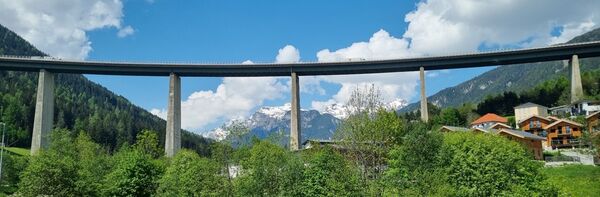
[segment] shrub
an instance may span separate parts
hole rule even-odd
[[[220,169],[217,163],[206,158],[202,158],[195,152],[188,150],[180,150],[175,156],[166,170],[165,175],[159,180],[159,187],[157,191],[157,196],[224,196],[226,192],[224,186],[225,180],[225,176],[220,173]]]

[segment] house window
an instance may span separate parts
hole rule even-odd
[[[570,126],[566,126],[566,132],[567,134],[571,133],[571,129]]]
[[[535,127],[533,125],[533,121],[531,119],[529,127],[531,128]]]
[[[558,129],[558,134],[562,134],[562,127],[558,127],[558,128],[557,131]]]

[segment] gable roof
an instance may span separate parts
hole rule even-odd
[[[553,116],[548,116],[547,118],[551,120],[551,121],[555,121],[562,120],[560,118]]]
[[[500,131],[498,129],[488,128],[474,128],[473,131],[479,131],[485,133],[496,134]]]
[[[600,114],[600,111],[596,111],[598,112],[595,112],[587,116],[586,115],[586,119],[589,119],[595,116]]]
[[[556,125],[562,122],[563,122],[573,125],[581,127],[583,127],[583,125],[576,122],[564,119],[559,119],[561,120],[558,120],[546,126],[544,129],[547,129]]]
[[[508,122],[507,118],[502,117],[492,113],[488,113],[476,120],[471,123],[471,125],[473,125],[488,122],[497,122],[506,123]]]
[[[535,115],[533,115],[520,121],[518,124],[520,124],[530,119],[535,117],[536,118],[537,118],[548,121],[548,122],[552,122],[552,120],[550,120],[550,117],[546,118],[541,116]]]
[[[508,129],[512,128],[512,127],[506,124],[502,123],[497,123],[493,125],[492,125],[486,129],[492,129],[497,126],[502,126],[504,128],[508,128]]]
[[[470,131],[470,129],[462,127],[450,126],[443,126],[438,130],[442,131],[443,129],[447,129],[447,130],[455,132],[460,131]]]
[[[542,137],[526,132],[518,130],[510,129],[502,129],[497,133],[506,133],[513,136],[519,137],[525,139],[540,140],[546,140],[546,138]]]
[[[537,104],[529,102],[513,107],[516,108],[532,107],[537,107],[535,106],[540,107],[547,108],[547,107]]]

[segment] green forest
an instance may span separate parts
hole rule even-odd
[[[465,103],[458,107],[452,107],[440,108],[435,105],[428,103],[429,114],[433,123],[439,126],[442,125],[461,126],[468,127],[471,122],[483,115],[491,113],[509,117],[514,116],[514,107],[524,103],[530,102],[542,105],[548,107],[553,107],[570,104],[570,81],[566,77],[562,76],[544,82],[528,90],[520,92],[516,92],[508,91],[493,95],[486,96],[484,100],[477,104],[469,103]],[[596,101],[600,100],[600,69],[582,73],[582,82],[585,98],[587,100]],[[420,119],[420,110],[401,114],[404,119],[416,121]]]
[[[54,127],[67,129],[73,137],[83,131],[96,143],[101,145],[111,153],[123,144],[133,144],[138,133],[145,129],[157,131],[164,131],[167,123],[158,117],[133,104],[123,97],[115,94],[98,84],[91,81],[79,74],[57,74],[55,78],[55,96]],[[29,148],[34,116],[38,74],[33,72],[0,71],[0,121],[7,124],[6,144],[9,146]],[[0,25],[0,55],[44,56],[45,54],[36,49],[27,42],[14,33]],[[208,155],[210,141],[201,136],[187,131],[182,131],[182,146],[193,150],[202,155]],[[164,140],[164,132],[159,132],[159,140],[162,147]]]
[[[497,136],[468,133],[443,134],[430,130],[430,126],[422,123],[409,123],[397,117],[395,112],[379,111],[376,116],[366,116],[352,118],[344,124],[349,125],[363,123],[365,127],[339,130],[345,136],[338,148],[327,146],[292,152],[268,140],[254,139],[249,143],[234,149],[230,144],[236,136],[231,136],[228,140],[214,144],[212,154],[208,156],[200,156],[195,151],[181,150],[172,158],[164,157],[156,131],[139,132],[135,145],[121,147],[112,154],[93,141],[84,131],[73,137],[70,130],[60,129],[52,132],[52,143],[49,149],[44,150],[33,156],[19,156],[13,153],[6,157],[1,189],[8,194],[13,192],[25,196],[47,195],[52,196],[399,196],[480,196],[525,195],[554,196],[562,191],[553,186],[541,172],[543,163],[531,159],[531,155],[515,142]],[[380,143],[358,143],[349,139],[365,140],[369,138]],[[229,173],[232,168],[239,169],[234,173]]]

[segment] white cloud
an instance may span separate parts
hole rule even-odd
[[[354,43],[349,47],[340,49],[332,52],[328,49],[323,49],[316,54],[319,62],[344,61],[362,59],[368,60],[377,59],[386,59],[407,57],[416,55],[409,50],[409,42],[404,39],[399,39],[392,36],[384,30],[379,30],[378,32],[374,33],[368,42],[360,42]]]
[[[417,84],[418,76],[418,72],[404,72],[400,73],[369,74],[357,75],[320,76],[319,79],[327,82],[341,84],[340,90],[329,100],[312,102],[313,109],[321,109],[325,105],[335,103],[345,103],[349,98],[352,92],[355,88],[374,83],[376,87],[382,90],[382,95],[386,102],[392,101],[396,98],[408,99],[414,96],[416,92],[415,88]],[[349,59],[363,59],[367,60],[376,59],[383,59],[400,58],[412,56],[417,56],[409,48],[409,42],[404,39],[394,37],[384,30],[379,30],[370,38],[368,42],[362,42],[354,43],[348,47],[332,51],[328,49],[321,50],[317,54],[318,61],[322,62],[335,61],[346,61]]]
[[[200,129],[209,124],[224,120],[247,116],[251,110],[260,105],[266,100],[280,98],[289,88],[276,78],[268,77],[240,78],[228,78],[223,78],[223,82],[219,85],[215,91],[210,90],[194,92],[185,100],[181,103],[182,115],[182,128],[190,130],[195,130]],[[163,118],[167,115],[165,110],[152,109],[151,113]]]
[[[154,108],[150,110],[150,113],[155,115],[161,118],[166,120],[167,118],[167,111],[163,109],[163,110],[158,109]]]
[[[576,2],[557,0],[531,0],[527,1],[511,0],[498,1],[494,0],[429,0],[419,3],[416,10],[406,15],[405,20],[409,25],[403,37],[411,40],[410,50],[416,53],[431,55],[469,51],[476,51],[480,45],[505,47],[510,46],[518,46],[522,47],[539,46],[568,40],[579,34],[596,27],[600,21],[598,10],[600,6],[600,1],[592,0],[584,0]],[[563,28],[562,35],[555,37],[551,36],[551,31],[558,27]]]
[[[359,60],[401,58],[477,51],[481,46],[490,47],[532,47],[565,42],[578,35],[598,27],[600,23],[600,15],[598,11],[600,1],[590,0],[585,0],[575,3],[569,1],[555,0],[533,0],[529,1],[507,0],[500,1],[492,0],[428,0],[418,3],[417,9],[405,15],[405,20],[408,24],[408,28],[401,38],[395,38],[384,30],[380,30],[371,37],[368,42],[355,42],[348,47],[332,51],[326,49],[319,51],[316,55],[320,62]],[[416,72],[346,76],[320,77],[325,81],[341,84],[342,88],[330,100],[313,102],[313,109],[323,108],[324,105],[346,101],[354,87],[372,83],[381,88],[386,99],[397,97],[409,100],[416,95],[418,76]],[[428,77],[436,77],[449,71],[434,71],[428,73]],[[553,36],[551,32],[557,28],[562,28],[559,36]]]
[[[0,23],[12,30],[25,39],[44,52],[56,57],[66,58],[85,59],[92,49],[91,44],[86,34],[87,31],[110,27],[120,29],[123,16],[123,3],[119,0],[46,0],[42,1],[32,0],[0,0]]]
[[[119,29],[119,30],[117,34],[118,37],[122,38],[133,34],[134,33],[134,29],[130,26],[126,26],[126,27]]]
[[[284,48],[280,49],[279,48],[278,54],[276,57],[276,63],[292,63],[299,62],[300,58],[300,53],[298,49],[291,45],[286,45]]]
[[[279,77],[248,77],[244,78],[234,77],[225,77],[222,82],[215,91],[210,90],[193,92],[187,99],[182,102],[182,128],[190,130],[210,129],[204,127],[210,124],[219,122],[248,116],[251,110],[263,104],[265,100],[277,99],[283,97],[285,93],[289,92],[290,82],[289,78]],[[299,51],[291,45],[288,45],[279,50],[277,57],[277,63],[289,63],[299,61]],[[151,109],[152,113],[164,119],[166,116],[166,109]],[[250,60],[246,60],[241,64],[255,64]],[[302,82],[308,83],[310,87],[311,82]]]

